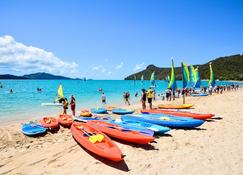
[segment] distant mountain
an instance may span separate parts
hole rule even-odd
[[[208,63],[200,65],[193,65],[196,66],[194,67],[199,66],[200,76],[201,74],[201,79],[209,79],[210,74],[209,67],[209,62],[212,62],[215,76],[215,79],[226,80],[243,80],[243,55],[237,54],[239,55],[234,55],[230,56],[220,57],[208,62]],[[154,65],[149,65],[146,69],[137,73],[130,75],[124,79],[127,80],[133,80],[135,74],[136,78],[136,79],[140,79],[141,76],[144,75],[144,79],[149,80],[152,72],[155,71],[155,72],[157,79],[165,79],[167,75],[170,75],[171,68],[161,68],[157,67]],[[181,67],[176,67],[175,70],[177,80],[181,79]]]
[[[41,72],[43,73],[38,73],[30,74],[22,76],[18,76],[7,74],[0,75],[0,79],[31,79],[46,80],[62,80],[60,79],[67,80],[72,80],[72,78],[56,75],[53,75],[48,73]],[[74,79],[77,80],[81,80],[78,78]]]
[[[28,79],[22,76],[18,76],[7,74],[2,74],[1,76],[0,74],[0,79]]]
[[[43,79],[41,80],[45,79],[50,80],[67,79],[73,79],[71,78],[70,78],[62,76],[54,75],[48,73],[44,73],[45,72],[41,73],[37,73],[25,75],[23,77],[27,78],[28,79]]]

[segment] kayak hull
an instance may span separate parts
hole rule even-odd
[[[184,104],[182,105],[158,105],[158,108],[163,109],[189,109],[194,105],[190,104]]]
[[[139,115],[129,115],[122,117],[127,120],[132,120],[146,122],[160,125],[165,126],[171,128],[186,129],[190,129],[201,126],[205,121],[203,120],[194,119],[186,117],[178,117],[165,115],[155,114],[143,114]]]
[[[91,112],[95,114],[106,114],[107,112],[106,108],[91,108]]]
[[[123,115],[130,114],[134,113],[134,110],[130,110],[115,108],[117,109],[112,109],[112,113],[114,114]]]
[[[39,124],[30,122],[31,123],[27,123],[23,124],[21,129],[22,133],[28,136],[34,136],[32,137],[36,136],[41,135],[46,133],[47,129],[40,125]]]
[[[146,114],[150,113],[148,114],[164,114],[176,116],[187,117],[191,117],[191,118],[204,120],[212,118],[215,115],[213,114],[204,114],[198,113],[186,112],[169,110],[153,109],[149,110],[149,109],[147,110],[141,110],[142,113]]]
[[[70,130],[74,139],[81,145],[86,149],[95,154],[99,156],[116,162],[121,161],[123,160],[123,156],[121,151],[118,147],[114,142],[110,140],[110,138],[103,133],[97,129],[85,123],[73,122],[73,123]],[[100,142],[92,143],[89,141],[89,137],[87,136],[87,132],[90,133],[100,134],[104,136],[104,139]],[[85,131],[82,130],[77,128],[78,127],[83,127],[83,128]]]
[[[120,122],[111,119],[111,117],[107,116],[99,118],[98,117],[94,118],[80,117],[75,117],[76,122],[77,121],[84,122],[93,121],[97,121],[97,120],[106,122],[117,125],[126,129],[137,131],[141,133],[142,134],[143,134],[147,135],[152,136],[154,135],[154,131],[148,129],[144,127],[138,126],[134,126],[122,121],[118,121]]]
[[[58,118],[58,123],[65,127],[71,127],[72,123],[73,123],[73,119],[71,115],[64,114],[60,114]]]
[[[126,117],[121,116],[121,118],[122,120],[130,125],[141,126],[146,128],[147,129],[154,131],[156,133],[163,134],[171,130],[170,129],[170,128],[155,124],[153,124],[145,122],[131,120],[124,118]]]
[[[97,121],[89,121],[86,123],[98,129],[104,133],[114,138],[115,138],[129,142],[133,143],[142,144],[147,144],[150,142],[154,141],[154,137],[145,135],[133,130],[128,130],[118,125],[109,123],[107,122],[101,121],[95,120]]]
[[[59,128],[58,120],[56,118],[52,117],[44,117],[40,120],[40,124],[44,127],[49,129],[50,130],[54,130]]]

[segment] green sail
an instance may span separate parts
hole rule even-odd
[[[154,85],[155,87],[155,73],[154,71],[151,75],[150,81],[153,87]]]
[[[210,79],[208,84],[212,86],[215,86],[216,84],[214,77],[214,73],[213,70],[211,61],[209,65],[210,69]]]
[[[173,60],[172,58],[172,63],[171,74],[170,81],[168,87],[169,88],[173,90],[175,90],[177,87],[175,75],[174,64]]]
[[[182,76],[183,88],[186,88],[188,83],[189,83],[190,79],[189,70],[187,64],[186,64],[182,62],[181,64],[182,68]]]

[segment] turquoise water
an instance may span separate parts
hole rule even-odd
[[[64,95],[70,99],[71,94],[75,96],[77,104],[76,105],[76,110],[93,107],[101,107],[101,94],[97,89],[102,88],[106,95],[107,99],[107,104],[112,105],[124,105],[123,96],[123,92],[128,90],[131,94],[131,103],[137,103],[141,98],[135,98],[134,95],[136,92],[140,92],[141,88],[147,88],[151,85],[149,81],[144,81],[144,87],[139,80],[134,83],[134,81],[116,80],[91,80],[86,82],[79,80],[0,80],[4,87],[0,89],[0,120],[12,120],[17,119],[37,117],[53,114],[57,114],[63,110],[59,107],[41,106],[41,103],[45,103],[52,102],[55,98],[57,91],[58,85],[61,83],[63,86]],[[157,81],[156,83],[158,87],[156,89],[157,92],[161,92],[165,90],[168,85],[167,81]],[[36,91],[37,87],[42,88],[43,92],[39,93]],[[14,93],[10,95],[9,90],[13,89]],[[202,85],[207,85],[207,81],[203,81]],[[224,84],[230,82],[218,82],[218,84]],[[181,87],[181,83],[182,82],[178,81],[178,87]]]

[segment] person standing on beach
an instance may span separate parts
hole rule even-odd
[[[144,89],[142,89],[142,94],[141,99],[142,105],[142,109],[146,109],[146,101],[147,97],[146,90]]]
[[[147,97],[150,109],[152,109],[152,105],[153,95],[153,91],[151,87],[150,87],[147,93]]]
[[[72,94],[71,99],[70,105],[72,112],[73,116],[75,116],[75,110],[76,104],[76,100]]]
[[[106,104],[106,97],[103,91],[101,98],[103,106],[104,105]]]
[[[66,97],[63,101],[63,114],[67,114],[68,105],[68,101]]]

